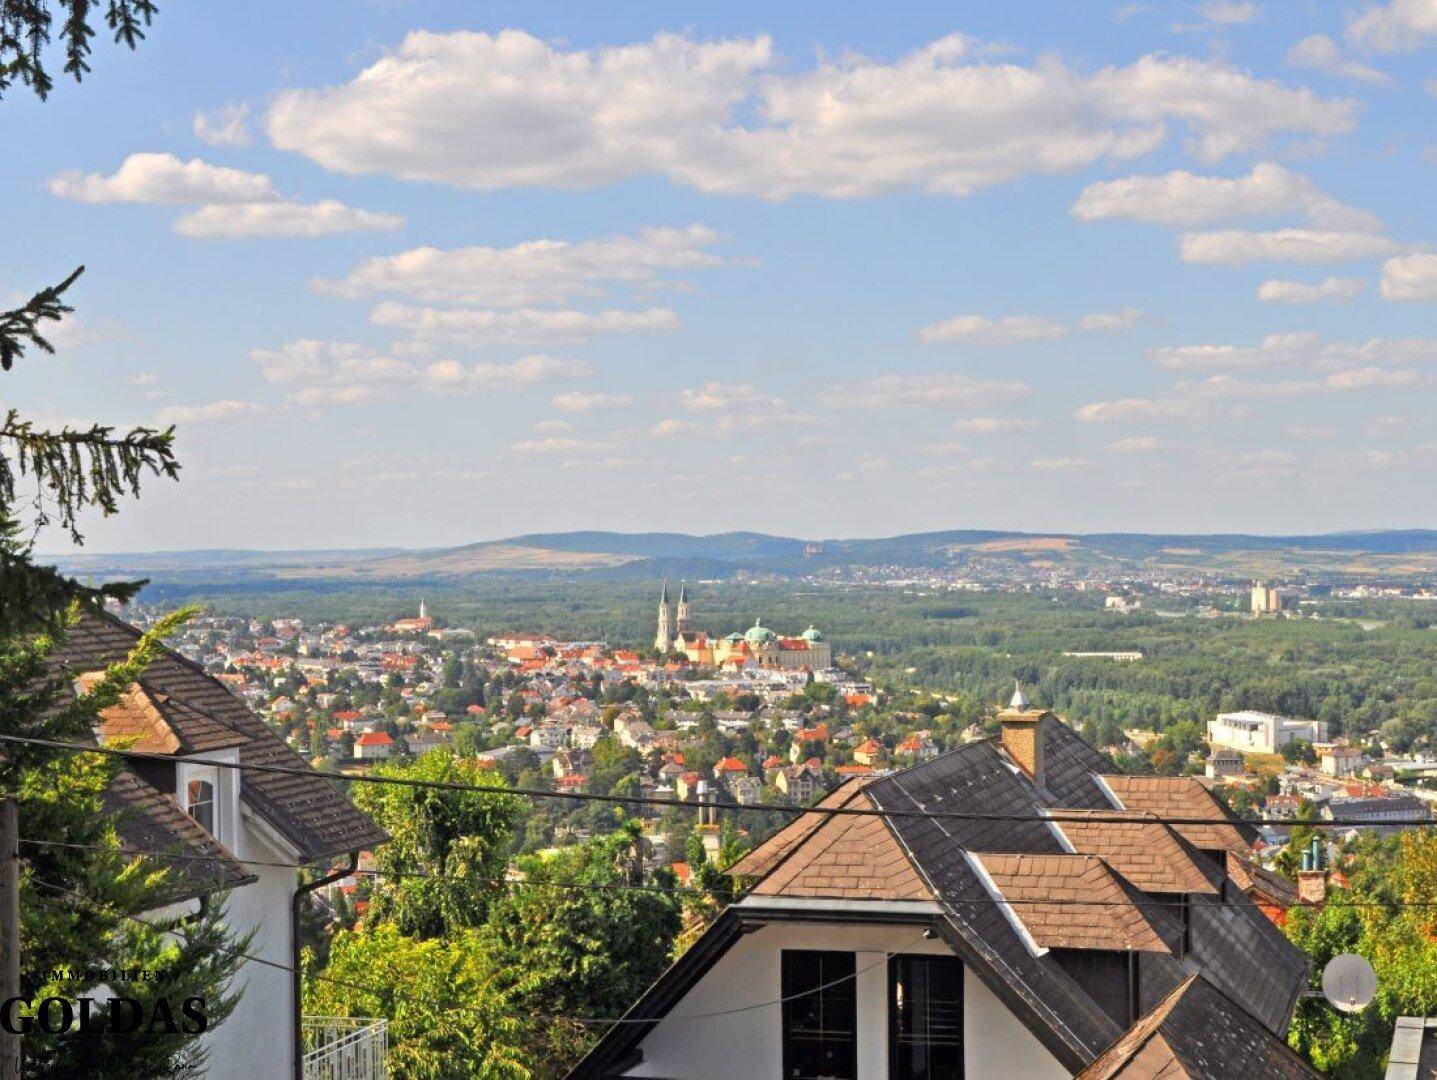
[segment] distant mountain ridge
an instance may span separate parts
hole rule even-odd
[[[1110,570],[1169,567],[1232,574],[1279,574],[1316,565],[1335,573],[1437,573],[1437,530],[1417,529],[1354,531],[1317,535],[1078,533],[962,529],[873,538],[813,540],[745,531],[703,535],[665,532],[625,533],[598,530],[528,534],[440,549],[380,549],[272,552],[232,550],[72,556],[56,560],[65,570],[88,574],[202,575],[389,580],[523,573],[653,577],[662,576],[725,577],[742,573],[791,575],[841,567],[930,567],[983,561]]]

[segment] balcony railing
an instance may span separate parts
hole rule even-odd
[[[304,1048],[303,1073],[305,1080],[387,1080],[387,1020],[371,1018],[320,1017],[303,1017]]]

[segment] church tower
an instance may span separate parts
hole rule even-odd
[[[662,589],[659,604],[655,648],[662,653],[668,652],[672,646],[674,635],[674,620],[673,613],[668,600],[667,587],[666,582]]]
[[[690,610],[686,590],[686,583],[682,583],[677,603],[676,620],[676,632],[680,634],[688,632],[691,628],[690,619]]]

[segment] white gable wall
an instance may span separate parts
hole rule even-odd
[[[236,1009],[226,1021],[204,1037],[209,1053],[206,1076],[212,1080],[256,1080],[260,1078],[283,1078],[292,1075],[291,1050],[291,984],[289,971],[247,961],[235,978],[244,991]],[[245,953],[288,968],[290,964],[290,903],[299,878],[296,870],[262,866],[248,866],[259,880],[231,892],[226,907],[227,922],[238,938],[251,931],[255,933]],[[234,853],[238,858],[270,862],[297,862],[296,853],[270,839],[245,810]]]
[[[777,1001],[781,996],[780,952],[785,949],[824,949],[856,952],[859,1080],[887,1080],[887,953],[952,955],[943,941],[924,939],[921,927],[859,923],[775,922],[740,938],[730,949],[647,1035],[641,1044],[644,1060],[624,1075],[632,1077],[685,1077],[691,1080],[726,1080],[736,1077],[780,1076],[782,1063],[781,1006],[776,1004],[719,1017],[685,1020],[681,1018]],[[971,971],[966,971],[964,985],[966,1075],[969,1080],[1044,1080],[1072,1075],[1058,1063]]]

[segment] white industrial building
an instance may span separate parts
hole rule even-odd
[[[1224,747],[1249,752],[1276,753],[1293,740],[1304,740],[1310,743],[1326,742],[1328,738],[1327,722],[1292,718],[1253,709],[1220,714],[1207,724],[1209,744],[1214,747]]]

